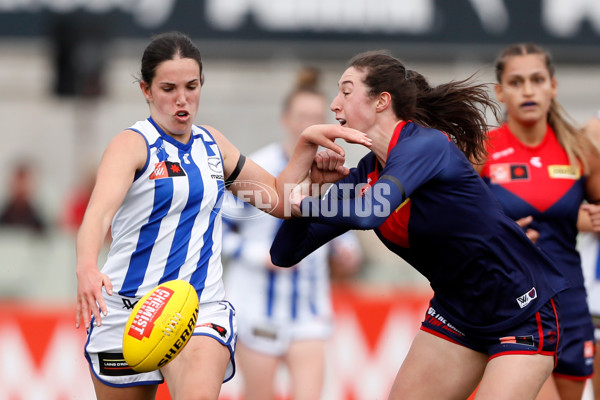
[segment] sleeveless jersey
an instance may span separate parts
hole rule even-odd
[[[331,231],[340,226],[355,229],[374,229],[381,241],[392,251],[408,262],[428,279],[435,294],[431,305],[443,315],[451,316],[459,329],[483,334],[504,331],[532,317],[548,300],[568,286],[557,267],[527,238],[518,225],[503,213],[494,197],[465,156],[448,136],[439,131],[410,122],[400,122],[396,128],[390,142],[385,167],[380,166],[373,152],[368,153],[344,180],[340,181],[334,187],[350,184],[356,186],[367,185],[350,200],[344,190],[333,191],[320,202],[318,211],[313,208],[313,199],[307,198],[302,201],[301,209],[313,217],[289,219],[283,223],[271,249],[272,260],[281,264],[291,263],[327,240]],[[338,213],[329,212],[337,206]]]
[[[489,132],[488,159],[482,170],[482,176],[500,203],[505,213],[514,220],[531,215],[534,221],[528,226],[538,231],[540,235],[537,244],[561,269],[574,286],[583,286],[583,278],[580,256],[576,249],[577,233],[576,224],[579,208],[585,196],[585,179],[582,174],[580,165],[572,166],[565,151],[558,141],[552,128],[548,126],[545,137],[539,145],[533,147],[524,145],[510,132],[509,127],[505,124],[498,129]]]
[[[270,260],[269,249],[276,232],[281,224],[281,220],[262,212],[228,193],[223,207],[224,229],[223,255],[229,258],[226,269],[225,279],[227,291],[227,299],[234,304],[238,317],[242,320],[245,316],[282,323],[300,322],[315,318],[330,319],[332,312],[330,296],[328,259],[329,245],[324,246],[309,255],[294,268],[268,268],[266,262]],[[289,162],[280,143],[273,143],[248,156],[276,177]]]
[[[113,239],[106,262],[102,271],[109,276],[116,292],[123,296],[132,297],[142,296],[152,288],[163,282],[174,279],[181,279],[189,282],[196,288],[201,303],[224,299],[221,259],[222,223],[220,210],[224,193],[223,164],[218,146],[208,131],[193,125],[189,143],[182,144],[169,136],[150,118],[133,125],[130,129],[142,135],[147,143],[148,149],[146,165],[136,176],[112,222],[111,231]]]

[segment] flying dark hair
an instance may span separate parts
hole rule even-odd
[[[364,82],[369,88],[369,95],[374,97],[385,91],[391,95],[393,111],[398,118],[414,121],[422,125],[437,129],[450,135],[458,146],[471,161],[481,161],[486,157],[485,145],[488,128],[486,121],[486,110],[490,110],[497,116],[497,104],[489,95],[488,85],[472,83],[473,76],[461,81],[453,81],[433,87],[431,87],[425,77],[417,72],[406,68],[402,62],[385,51],[378,50],[359,54],[350,60],[348,65],[366,73]]]
[[[181,58],[189,58],[198,62],[201,78],[203,82],[201,54],[199,50],[188,36],[183,33],[175,31],[171,31],[153,36],[151,41],[147,46],[143,54],[141,62],[141,80],[150,85],[154,78],[157,68],[162,62],[174,59],[177,55]]]

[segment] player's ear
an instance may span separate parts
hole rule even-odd
[[[553,76],[551,79],[551,98],[554,99],[556,98],[557,94],[557,87],[558,85],[556,77]]]
[[[376,110],[377,112],[381,112],[388,108],[391,104],[391,97],[390,93],[386,92],[383,92],[379,94],[379,95],[376,102]]]
[[[503,88],[501,84],[500,83],[496,83],[494,86],[494,90],[496,95],[496,97],[499,102],[504,103],[503,96]]]
[[[139,85],[142,92],[148,103],[149,102],[152,100],[152,95],[150,87],[150,85],[144,81],[140,80]]]

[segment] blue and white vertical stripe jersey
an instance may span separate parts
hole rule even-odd
[[[223,254],[228,260],[225,277],[227,292],[227,298],[236,308],[236,314],[241,323],[249,318],[281,324],[300,323],[312,320],[329,321],[332,313],[330,294],[329,265],[328,258],[331,247],[327,244],[309,255],[294,268],[267,267],[270,262],[269,250],[275,235],[282,221],[257,209],[228,193],[223,206],[224,230]],[[276,177],[289,162],[280,143],[273,143],[250,155],[250,158]],[[359,242],[352,233],[334,240],[354,240],[350,246],[357,247]]]
[[[585,284],[589,309],[593,316],[600,316],[600,236],[593,232],[580,232],[578,236],[578,249],[581,255],[583,273],[585,280]]]
[[[130,297],[140,297],[159,284],[174,279],[189,281],[196,288],[201,303],[224,299],[221,258],[222,224],[220,209],[223,200],[224,186],[223,162],[218,146],[209,132],[193,125],[191,138],[187,144],[180,143],[165,133],[151,118],[134,124],[130,129],[142,135],[147,142],[148,150],[146,165],[136,176],[121,206],[115,215],[111,226],[113,241],[102,272],[109,276],[116,292],[120,295]]]

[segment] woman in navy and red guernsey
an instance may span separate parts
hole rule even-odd
[[[497,129],[490,131],[487,149],[488,158],[480,170],[483,178],[499,201],[506,214],[519,223],[534,242],[544,250],[570,281],[570,288],[557,296],[561,308],[562,338],[562,349],[555,369],[537,399],[579,400],[582,396],[586,379],[593,374],[594,342],[594,330],[587,302],[580,256],[576,248],[578,211],[584,199],[592,201],[600,200],[600,161],[594,146],[580,129],[569,123],[570,119],[556,101],[557,87],[553,64],[549,53],[533,43],[509,45],[500,55],[496,62],[496,96],[506,107],[506,121]]]
[[[372,140],[371,150],[348,175],[333,185],[323,197],[304,197],[299,189],[291,193],[292,210],[295,216],[282,224],[271,249],[272,261],[277,265],[289,267],[329,240],[350,229],[374,230],[381,241],[392,251],[407,261],[428,279],[435,293],[418,334],[400,368],[389,395],[389,399],[466,399],[480,383],[476,399],[533,399],[553,369],[560,336],[558,309],[552,298],[569,285],[558,269],[527,237],[520,227],[503,213],[498,203],[469,161],[484,159],[485,109],[496,110],[485,85],[472,83],[470,79],[431,87],[423,76],[405,68],[400,61],[384,52],[361,53],[353,59],[339,81],[339,92],[330,106],[340,124],[365,132]],[[323,154],[317,163],[328,164],[327,154]]]

